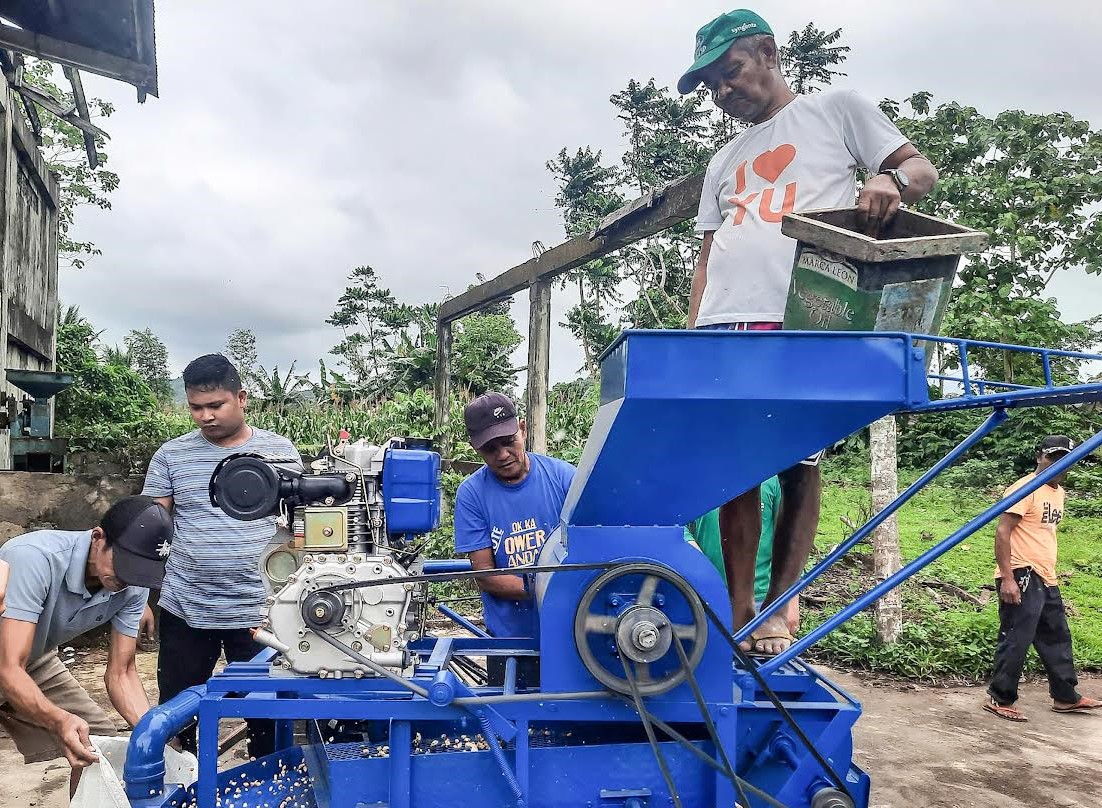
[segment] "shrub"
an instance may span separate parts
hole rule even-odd
[[[60,324],[57,339],[57,370],[74,375],[74,384],[57,396],[55,408],[55,427],[57,436],[68,439],[70,450],[100,452],[115,456],[130,472],[141,473],[160,444],[182,431],[180,415],[163,410],[152,390],[135,372],[121,365],[103,363],[94,350],[96,333],[86,321]]]

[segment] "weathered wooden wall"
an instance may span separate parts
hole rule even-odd
[[[7,82],[0,76],[0,262],[0,350],[1,372],[9,368],[41,370],[54,370],[58,300],[57,279],[58,187],[45,164]],[[9,430],[0,429],[0,469],[10,469]],[[7,383],[5,373],[0,385],[0,399],[13,394],[19,399],[25,394]]]

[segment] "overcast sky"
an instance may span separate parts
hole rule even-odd
[[[223,349],[227,335],[239,326],[256,332],[262,364],[311,370],[340,337],[325,323],[353,266],[370,263],[401,302],[418,303],[462,292],[478,271],[490,277],[530,257],[533,240],[550,246],[564,239],[552,181],[543,164],[565,146],[592,145],[617,160],[625,146],[608,97],[633,77],[671,86],[691,61],[694,31],[729,5],[706,1],[545,0],[521,3],[504,0],[317,2],[305,6],[280,0],[181,0],[156,4],[160,96],[138,106],[132,88],[91,75],[84,79],[88,93],[114,101],[118,111],[108,120],[110,167],[122,177],[110,211],[81,210],[76,231],[104,251],[82,270],[61,269],[62,303],[78,305],[109,342],[119,342],[129,329],[151,327],[167,344],[174,373],[199,354]],[[993,113],[1011,107],[1037,112],[1067,111],[1102,128],[1102,96],[1094,85],[1102,73],[1102,16],[1093,0],[1041,4],[1016,0],[928,0],[917,3],[836,0],[811,14],[809,3],[772,1],[755,5],[781,39],[808,22],[840,28],[852,50],[839,86],[853,87],[872,98],[903,97],[919,89]],[[1102,280],[1070,272],[1052,283],[1067,319],[1081,319],[1102,310]],[[559,324],[572,301],[567,292],[555,293],[552,380],[573,377],[582,354]],[[527,320],[527,295],[513,307],[522,332]]]

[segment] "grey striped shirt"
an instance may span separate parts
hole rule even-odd
[[[275,533],[275,517],[246,522],[234,520],[209,502],[209,482],[216,465],[229,455],[250,452],[273,458],[296,458],[300,457],[289,440],[270,431],[254,428],[250,440],[241,446],[225,448],[212,444],[197,430],[164,443],[151,459],[142,493],[152,497],[172,497],[175,534],[159,602],[161,607],[184,620],[190,627],[205,629],[235,629],[256,627],[262,617],[266,595],[258,567],[260,556]]]

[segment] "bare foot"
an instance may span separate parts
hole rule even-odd
[[[733,624],[735,633],[737,633],[757,615],[752,605],[749,609],[740,608],[732,602]],[[739,646],[743,651],[748,652],[752,651],[752,639],[747,639],[740,641]]]
[[[781,612],[773,615],[763,622],[751,635],[754,652],[769,656],[776,656],[789,648],[795,640],[789,631],[788,622],[782,610]]]

